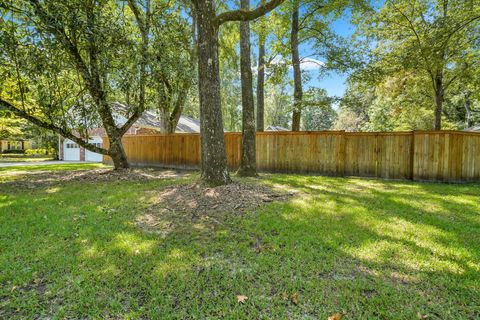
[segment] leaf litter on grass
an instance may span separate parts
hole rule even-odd
[[[228,185],[214,187],[210,187],[200,183],[194,183],[169,187],[154,194],[153,205],[137,218],[137,225],[147,232],[167,235],[175,229],[193,228],[199,231],[209,231],[216,226],[225,223],[231,216],[240,216],[249,212],[253,212],[262,205],[275,201],[285,201],[295,193],[275,190],[268,186],[254,183],[235,182]]]

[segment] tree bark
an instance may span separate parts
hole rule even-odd
[[[435,79],[435,109],[434,116],[435,114],[434,130],[441,130],[441,124],[442,118],[441,120],[443,110],[444,94],[443,78],[443,74],[441,72],[437,72]]]
[[[299,31],[299,0],[295,0],[294,7],[292,15],[291,36],[291,47],[292,61],[294,80],[294,98],[292,120],[292,131],[300,131],[300,125],[303,93],[302,84],[299,51],[298,33]]]
[[[171,114],[167,108],[160,108],[160,120],[162,127],[162,132],[166,133],[171,134],[176,132],[177,125],[179,121],[181,115],[183,111],[183,104],[177,108],[174,108],[174,109]]]
[[[271,11],[281,4],[285,0],[272,0],[267,3],[262,4],[254,10],[249,10],[247,11],[242,9],[238,10],[235,10],[224,12],[219,15],[214,19],[214,23],[218,26],[226,22],[231,21],[250,21],[258,18],[262,16]],[[198,0],[201,1],[206,1],[204,0]]]
[[[256,90],[257,96],[257,116],[256,120],[257,126],[257,132],[264,132],[264,99],[265,65],[265,35],[261,33],[259,36],[259,57],[257,75],[257,86]]]
[[[114,137],[109,137],[109,141],[110,145],[109,148],[109,153],[113,163],[115,171],[116,170],[129,168],[129,166],[125,151],[123,145],[122,140],[122,136],[118,136]]]
[[[241,77],[242,99],[242,153],[238,175],[243,176],[257,176],[256,167],[256,156],[255,133],[255,122],[253,96],[252,77],[250,51],[250,30],[248,21],[242,21],[240,24],[240,57]],[[241,0],[241,9],[249,10],[249,0]]]
[[[471,95],[469,90],[465,95],[465,111],[466,109],[465,123],[467,128],[471,127],[473,125],[472,116],[471,102],[470,95]]]
[[[169,134],[171,134],[175,133],[176,129],[176,123],[171,119],[170,114],[168,110],[162,109],[159,111],[161,112],[160,116],[161,128],[161,132]]]
[[[159,113],[159,119],[161,123],[161,131],[167,133],[175,133],[176,129],[178,123],[184,108],[187,97],[187,94],[191,87],[191,81],[186,81],[188,82],[183,83],[181,87],[176,94],[171,90],[167,90],[166,94],[161,88],[159,91],[159,105],[158,109]],[[170,111],[173,105],[173,109],[170,113]]]
[[[198,61],[199,83],[200,116],[201,132],[201,160],[202,170],[201,179],[208,183],[216,185],[227,184],[231,182],[230,176],[227,167],[227,163],[224,139],[223,122],[221,108],[220,81],[218,51],[218,25],[213,21],[216,17],[215,10],[215,5],[213,0],[196,0],[198,35]]]

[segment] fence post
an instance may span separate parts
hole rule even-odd
[[[410,178],[411,180],[415,180],[415,135],[416,133],[414,129],[411,133],[412,137],[411,139],[410,158]]]
[[[374,147],[375,153],[375,177],[378,178],[379,176],[379,150],[378,137],[379,135],[377,131],[375,134],[375,149]]]
[[[341,163],[340,168],[340,176],[345,177],[346,156],[346,131],[344,130],[342,130],[340,136],[341,136],[340,143],[340,159]]]

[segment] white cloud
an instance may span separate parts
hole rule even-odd
[[[320,69],[324,67],[325,67],[325,63],[319,60],[312,58],[302,58],[301,61],[300,66],[302,70],[308,71],[312,71]],[[279,65],[286,64],[286,63],[290,64],[290,62],[285,59],[281,57],[276,57],[269,63],[272,65]],[[253,72],[257,72],[257,66],[256,66],[252,68]],[[293,69],[291,65],[289,65],[289,69]]]
[[[325,63],[319,60],[311,58],[305,58],[301,60],[301,64],[300,65],[302,70],[316,70],[325,67]]]

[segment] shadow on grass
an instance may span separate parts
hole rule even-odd
[[[278,175],[267,178],[266,183],[299,190],[304,194],[286,203],[273,203],[254,212],[229,217],[215,225],[203,220],[204,228],[198,228],[198,221],[186,219],[169,227],[169,233],[144,233],[135,224],[136,219],[152,206],[153,190],[177,183],[174,179],[166,181],[102,183],[94,185],[77,184],[59,187],[53,193],[46,193],[46,189],[36,190],[32,195],[16,194],[0,195],[7,205],[0,208],[0,246],[1,250],[0,303],[5,316],[109,317],[154,318],[165,317],[188,318],[220,317],[241,318],[323,318],[335,312],[344,312],[350,318],[385,318],[412,319],[419,313],[442,319],[475,318],[479,316],[479,253],[478,186],[458,186],[352,179]],[[250,297],[246,304],[240,304],[234,299],[238,293]],[[288,297],[298,293],[298,304],[284,298],[286,293]]]

